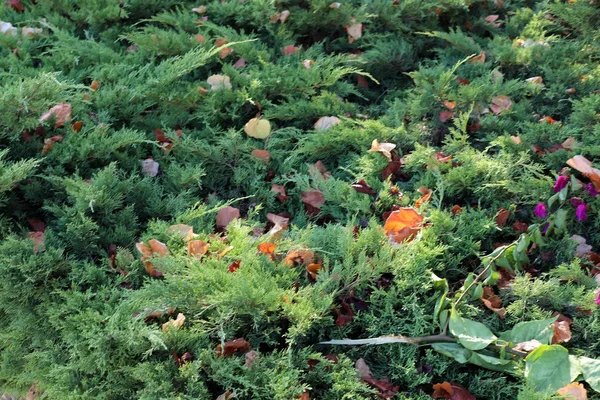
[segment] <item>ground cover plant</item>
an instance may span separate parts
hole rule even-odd
[[[598,284],[600,240],[600,66],[600,2],[593,0],[385,0],[369,1],[231,0],[196,2],[166,0],[7,0],[0,11],[0,393],[28,399],[557,399],[600,399],[600,333]]]

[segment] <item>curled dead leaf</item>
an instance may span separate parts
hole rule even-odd
[[[44,145],[42,151],[42,155],[49,153],[57,142],[61,142],[63,140],[63,136],[61,135],[57,135],[52,137],[44,139]]]
[[[379,143],[377,139],[372,140],[371,148],[367,151],[372,152],[379,152],[383,154],[389,161],[392,161],[392,158],[391,151],[395,149],[396,148],[396,144],[390,143]]]
[[[271,158],[270,154],[267,150],[255,149],[256,150],[252,150],[251,155],[260,160],[265,164],[268,164]]]
[[[521,342],[515,345],[514,348],[516,351],[530,352],[534,350],[543,344],[539,341],[534,339],[525,342]]]
[[[165,244],[157,240],[151,239],[147,244],[143,242],[136,243],[136,247],[138,251],[142,254],[142,261],[144,262],[145,268],[148,274],[153,277],[161,277],[163,276],[162,272],[156,270],[153,264],[148,259],[155,256],[163,257],[171,253],[169,251]]]
[[[306,249],[300,249],[298,250],[290,250],[287,254],[284,260],[284,264],[290,267],[294,266],[299,265],[307,266],[314,263],[315,259],[314,252]]]
[[[570,322],[566,320],[558,320],[553,323],[554,334],[552,338],[552,344],[556,344],[570,341],[572,335],[570,328]]]
[[[289,56],[300,52],[300,49],[294,45],[287,45],[282,48],[282,54],[286,56]]]
[[[417,210],[411,207],[403,207],[398,210],[391,212],[388,218],[387,218],[383,229],[391,240],[397,243],[412,239],[422,227],[422,223],[424,219],[424,216],[420,214]]]
[[[472,57],[469,61],[469,63],[474,64],[481,64],[485,63],[486,59],[486,55],[484,51],[481,51],[479,55]]]
[[[354,23],[356,24],[346,25],[344,26],[346,30],[348,37],[348,41],[350,44],[354,42],[361,37],[362,37],[363,27],[362,23]]]
[[[162,330],[164,333],[168,333],[172,331],[172,330],[176,330],[180,329],[183,325],[186,319],[185,315],[182,313],[178,313],[178,314],[175,320],[170,320],[166,322],[162,325]]]
[[[159,163],[155,161],[154,161],[152,157],[148,157],[148,158],[142,161],[142,173],[147,176],[151,177],[155,177],[158,175],[159,171]]]
[[[284,186],[275,184],[272,184],[271,188],[271,192],[273,192],[277,193],[276,198],[282,203],[283,203],[288,200],[288,197],[285,190]]]
[[[500,319],[505,319],[506,315],[506,311],[504,307],[501,307],[502,301],[500,297],[495,294],[493,290],[490,286],[487,286],[483,288],[484,290],[481,299],[485,306],[490,310],[497,314]]]
[[[449,382],[444,382],[433,385],[434,392],[431,397],[435,399],[460,400],[476,400],[476,398],[465,388],[457,384]]]
[[[308,191],[302,192],[301,197],[302,200],[305,205],[307,214],[309,215],[316,216],[321,211],[321,207],[325,202],[325,198],[323,194],[319,190],[313,189]]]
[[[591,162],[583,156],[577,155],[567,161],[567,164],[571,167],[580,172],[590,180],[594,186],[596,190],[600,190],[600,170],[594,168]]]
[[[271,213],[267,213],[267,220],[274,225],[273,226],[268,233],[268,235],[274,238],[278,238],[284,230],[288,229],[289,218],[283,217],[279,215]]]
[[[221,75],[212,75],[207,79],[207,83],[211,86],[211,91],[216,91],[224,89],[232,89],[232,87],[229,76]]]
[[[191,240],[188,242],[187,249],[188,255],[192,256],[199,259],[208,252],[209,247],[209,243],[205,242],[201,240]]]
[[[53,118],[55,123],[55,127],[63,127],[65,123],[71,121],[72,117],[71,116],[72,108],[70,104],[66,103],[61,103],[54,106],[47,112],[42,115],[39,120],[40,123]]]
[[[267,242],[263,242],[257,246],[258,251],[265,255],[272,255],[275,253],[276,245],[272,243]]]
[[[422,196],[418,199],[415,202],[415,206],[416,208],[420,208],[421,206],[429,201],[432,195],[432,190],[424,186],[420,186],[422,187],[419,187],[418,191]]]
[[[188,241],[192,239],[198,235],[193,232],[193,227],[189,225],[181,224],[177,224],[169,227],[167,231],[168,233],[177,235],[184,239],[186,241]]]
[[[316,280],[319,272],[322,268],[322,264],[312,263],[306,267],[307,274],[308,273],[313,280]]]
[[[323,131],[331,129],[332,127],[341,123],[340,119],[334,116],[326,116],[320,118],[316,121],[314,125],[314,129],[318,131]]]
[[[232,206],[228,206],[221,209],[217,214],[216,219],[216,223],[217,231],[224,231],[229,224],[235,219],[240,217],[240,210]]]
[[[227,358],[231,357],[237,353],[247,353],[250,349],[250,343],[243,338],[239,338],[234,340],[226,342],[223,350],[222,346],[223,345],[219,344],[216,349],[216,353],[218,357],[223,357]]]
[[[502,208],[498,210],[498,214],[496,216],[496,224],[500,227],[504,227],[506,224],[511,213],[507,210]]]
[[[511,99],[506,96],[503,95],[492,98],[492,103],[489,107],[494,114],[497,115],[501,114],[503,111],[511,109],[512,103]]]

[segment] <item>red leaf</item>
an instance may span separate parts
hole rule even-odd
[[[477,400],[468,390],[461,386],[454,383],[446,382],[442,383],[434,384],[433,386],[434,392],[431,396],[435,399],[460,400]]]
[[[293,45],[288,45],[284,47],[283,46],[282,51],[283,55],[288,56],[292,55],[299,52],[301,50]]]
[[[349,304],[344,301],[340,304],[344,312],[343,314],[338,308],[334,308],[333,310],[337,315],[337,317],[335,323],[336,326],[343,326],[347,324],[352,322],[354,314]]]
[[[224,231],[228,224],[237,218],[240,218],[240,210],[231,206],[227,206],[219,211],[216,217],[216,221],[217,231]]]
[[[216,349],[216,353],[218,357],[223,357],[227,358],[232,356],[236,353],[247,353],[250,349],[250,343],[245,340],[244,338],[239,338],[232,341],[226,342],[224,348],[224,352],[220,343]]]
[[[526,233],[528,229],[528,224],[523,222],[518,221],[513,224],[513,230],[518,233]]]
[[[236,261],[232,262],[230,266],[228,267],[228,271],[231,273],[235,272],[238,268],[239,269],[241,262],[241,260]]]
[[[370,195],[376,195],[377,193],[368,185],[364,179],[361,180],[353,183],[352,184],[352,188],[358,192]]]
[[[454,117],[453,113],[449,111],[442,111],[441,113],[440,111],[439,118],[440,122],[444,123],[448,121]]]
[[[16,12],[23,12],[25,11],[25,7],[21,4],[21,0],[9,0],[4,3],[6,5],[5,6],[13,8]]]

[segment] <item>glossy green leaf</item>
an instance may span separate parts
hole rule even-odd
[[[579,357],[578,359],[585,381],[589,384],[591,388],[597,392],[600,392],[600,360],[588,358],[589,357]]]
[[[473,352],[467,349],[459,344],[455,343],[434,343],[430,346],[438,352],[454,359],[458,362],[463,364],[469,361]]]
[[[521,322],[517,324],[509,331],[505,332],[500,335],[501,339],[516,344],[532,340],[537,340],[543,344],[550,344],[554,333],[552,324],[556,321],[557,317],[549,319],[534,321]]]
[[[483,349],[496,340],[497,338],[484,324],[461,317],[456,310],[453,309],[451,313],[449,325],[450,331],[465,348],[472,350],[479,350]]]
[[[565,386],[577,378],[581,370],[577,361],[574,357],[569,357],[567,349],[559,345],[542,345],[526,356],[526,368],[525,375],[528,381],[539,390],[548,393],[553,393]]]

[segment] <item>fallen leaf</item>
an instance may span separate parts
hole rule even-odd
[[[66,103],[61,103],[54,106],[47,112],[42,115],[39,120],[40,123],[53,118],[55,123],[55,127],[63,127],[65,123],[71,121],[72,117],[71,116],[72,108],[70,104]]]
[[[229,265],[228,270],[228,272],[232,273],[239,269],[241,264],[242,260],[236,260],[238,261],[234,261]]]
[[[221,209],[217,214],[216,219],[216,223],[217,231],[224,231],[230,222],[237,218],[240,218],[240,210],[232,206],[228,206]]]
[[[228,47],[221,49],[218,54],[220,59],[224,59],[234,52],[233,48],[229,47]]]
[[[44,244],[45,237],[45,233],[42,231],[38,231],[36,232],[30,232],[28,233],[27,238],[33,239],[33,251],[34,253],[38,253],[41,249]]]
[[[288,200],[288,197],[285,190],[284,186],[275,184],[272,184],[271,191],[272,192],[279,193],[275,196],[281,203],[283,203]]]
[[[416,208],[420,208],[421,206],[429,201],[432,195],[432,191],[424,186],[420,186],[422,187],[419,187],[418,191],[422,196],[418,199],[415,202],[415,206]]]
[[[260,252],[265,255],[273,255],[275,252],[276,245],[272,243],[266,242],[260,243],[257,247]]]
[[[100,86],[100,82],[94,79],[90,85],[90,89],[93,91],[97,91],[98,87]]]
[[[163,276],[162,272],[156,270],[153,264],[148,259],[157,255],[160,257],[164,257],[170,253],[166,245],[158,240],[152,239],[148,241],[148,245],[143,242],[136,243],[136,247],[138,251],[142,254],[142,261],[144,262],[145,268],[148,274],[153,277],[161,277]]]
[[[82,121],[78,121],[72,124],[72,130],[78,133],[81,131],[83,124],[83,122]]]
[[[338,2],[334,2],[329,5],[329,8],[333,9],[340,8],[342,5],[342,3]]]
[[[346,25],[344,26],[348,35],[348,41],[350,44],[359,39],[362,35],[363,26],[362,23],[356,23],[358,24]]]
[[[500,27],[502,24],[502,22],[494,22],[498,20],[499,16],[500,15],[490,15],[485,18],[485,22],[495,27]]]
[[[314,263],[310,263],[306,268],[306,270],[313,280],[316,280],[319,272],[322,268],[322,265]]]
[[[541,76],[533,76],[535,77],[528,78],[527,77],[526,82],[532,83],[544,88],[543,79]]]
[[[454,383],[448,382],[444,382],[433,385],[434,392],[431,397],[435,399],[460,400],[476,400],[476,398],[465,388],[461,386]]]
[[[577,382],[573,382],[565,386],[557,391],[558,395],[564,396],[565,400],[586,400],[588,399],[587,395],[587,391],[583,385],[583,384]]]
[[[504,111],[510,109],[512,105],[512,101],[506,96],[503,95],[492,98],[492,103],[489,107],[495,115],[498,115]]]
[[[309,59],[306,59],[302,61],[302,63],[303,67],[308,70],[309,69],[314,65],[314,61]]]
[[[325,166],[321,160],[319,160],[314,164],[310,166],[309,167],[309,172],[311,176],[315,179],[319,176],[323,179],[327,179],[331,178],[331,172],[328,171]]]
[[[393,150],[397,147],[396,144],[390,143],[379,143],[377,139],[372,140],[371,148],[367,151],[370,152],[379,152],[383,154],[389,161],[392,161],[392,157],[391,152]]]
[[[204,36],[200,34],[196,34],[193,38],[194,40],[200,44],[204,44],[206,40]]]
[[[209,248],[209,243],[205,242],[201,240],[192,240],[188,242],[187,247],[188,255],[192,256],[199,259],[203,257],[202,256],[206,254]]]
[[[554,334],[552,338],[552,344],[556,344],[570,341],[572,335],[571,334],[570,325],[569,321],[564,320],[562,321],[558,320],[553,323]]]
[[[244,125],[244,130],[248,136],[259,139],[264,139],[271,135],[271,126],[269,121],[265,119],[253,118]]]
[[[581,236],[577,235],[571,235],[570,239],[578,243],[578,245],[576,249],[575,255],[580,258],[585,256],[592,250],[592,246],[586,243],[586,239]]]
[[[573,137],[570,137],[566,139],[565,140],[561,145],[564,149],[571,150],[572,150],[577,146],[577,142],[576,141]]]
[[[20,13],[25,11],[25,7],[21,4],[21,0],[9,0],[4,3],[6,5],[5,6],[13,8],[15,11]]]
[[[239,58],[233,65],[233,67],[237,69],[242,68],[246,66],[246,62],[245,62],[244,58]]]
[[[283,230],[287,230],[288,226],[289,218],[284,217],[271,213],[267,213],[267,220],[274,225],[267,234],[275,238],[279,236]]]
[[[469,63],[475,64],[476,63],[482,64],[485,63],[486,57],[486,55],[484,51],[481,51],[479,55],[475,56],[469,60]]]
[[[500,297],[496,295],[491,287],[487,286],[483,288],[484,290],[483,294],[481,298],[482,301],[487,308],[497,314],[500,319],[505,319],[506,315],[505,307],[501,307],[502,301]]]
[[[361,75],[357,75],[357,84],[359,87],[368,88],[369,88],[369,84],[365,77]]]
[[[57,135],[52,137],[44,139],[44,145],[42,149],[42,155],[44,155],[51,151],[55,144],[55,143],[60,142],[64,139],[62,135]]]
[[[191,9],[193,10],[192,11],[197,13],[199,14],[203,14],[207,11],[207,7],[205,6],[199,6]]]
[[[333,116],[327,116],[319,118],[314,125],[314,129],[318,131],[323,131],[328,130],[334,126],[340,124],[341,122],[342,121],[338,118]]]
[[[396,211],[393,211],[386,220],[385,224],[383,228],[389,238],[397,243],[412,239],[422,227],[421,225],[424,219],[424,216],[420,214],[417,210],[411,207],[403,207]]]
[[[290,11],[288,10],[283,10],[280,15],[279,20],[282,24],[285,23],[290,15]]]
[[[198,235],[193,232],[193,227],[189,225],[183,224],[177,224],[169,227],[167,231],[168,233],[177,235],[184,239],[186,241],[188,241],[192,239]]]
[[[229,76],[221,75],[212,75],[207,79],[207,83],[211,86],[211,91],[216,91],[224,89],[232,89],[232,87]]]
[[[521,138],[518,136],[510,136],[510,138],[514,143],[518,145],[522,143]]]
[[[451,211],[453,215],[457,215],[463,212],[463,208],[456,204],[452,207]]]
[[[220,343],[216,349],[216,353],[218,357],[223,357],[227,358],[231,357],[236,353],[247,353],[250,349],[250,343],[243,338],[239,338],[234,340],[225,342],[224,351]]]
[[[339,327],[344,326],[352,322],[354,314],[350,306],[346,301],[342,301],[341,305],[343,312],[338,308],[334,308],[333,311],[336,313],[337,317],[335,321],[335,325]]]
[[[147,176],[151,177],[155,177],[158,175],[159,171],[159,163],[155,161],[154,161],[152,157],[148,157],[148,158],[142,161],[142,173]]]
[[[456,102],[450,101],[444,101],[443,104],[448,110],[452,111],[456,106]]]
[[[543,344],[539,341],[534,339],[529,341],[521,342],[519,343],[514,346],[514,349],[519,351],[530,352],[534,350]]]
[[[235,248],[233,247],[235,246],[230,246],[232,245],[228,246],[218,254],[218,256],[220,259],[222,258],[228,253]]]
[[[450,111],[443,111],[439,114],[438,118],[440,122],[444,123],[454,118],[454,114]]]
[[[287,45],[282,48],[282,51],[283,55],[288,56],[295,54],[300,52],[300,49],[293,45]]]
[[[306,249],[300,249],[298,250],[290,250],[287,254],[284,260],[284,264],[289,267],[293,267],[297,265],[307,266],[314,263],[315,259],[314,252]]]
[[[461,85],[468,85],[470,84],[470,80],[461,78],[456,78],[456,82]]]
[[[17,35],[17,28],[12,25],[12,24],[8,22],[0,21],[0,33],[7,35],[8,34],[12,34],[13,36]]]
[[[355,182],[351,185],[353,189],[360,193],[362,193],[374,196],[378,194],[368,185],[364,179]]]
[[[362,358],[356,361],[355,367],[357,371],[359,378],[370,386],[376,388],[379,392],[377,396],[384,399],[390,399],[394,397],[399,391],[399,386],[395,386],[387,379],[376,379],[372,374],[368,366]]]
[[[313,189],[301,193],[301,199],[305,205],[307,214],[315,216],[321,211],[321,207],[325,202],[325,198],[323,194],[319,190]]]
[[[168,333],[173,329],[177,330],[181,328],[185,322],[186,318],[183,313],[178,313],[177,318],[174,320],[170,320],[166,322],[162,325],[162,330],[164,333]]]
[[[245,360],[245,367],[247,368],[251,368],[253,364],[257,361],[259,357],[259,353],[253,350],[246,352],[245,356],[244,354]]]
[[[496,222],[497,226],[502,227],[504,227],[506,224],[510,215],[509,211],[502,208],[498,210],[498,214],[496,216]]]
[[[567,161],[567,164],[571,167],[580,172],[589,179],[591,180],[596,190],[600,190],[600,170],[594,168],[591,162],[581,155],[577,155]]]
[[[227,391],[217,397],[216,400],[231,400],[235,398],[237,398],[236,397],[235,393],[228,390]]]
[[[271,158],[270,154],[267,150],[255,149],[256,150],[252,150],[251,154],[256,158],[260,160],[265,164],[268,164]]]

